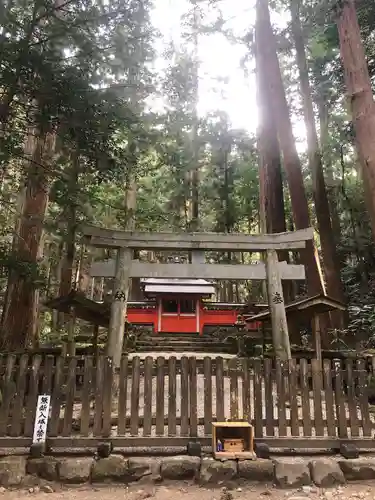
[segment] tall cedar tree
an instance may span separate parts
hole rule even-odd
[[[355,4],[354,0],[340,0],[338,8],[338,17],[337,22],[340,44],[340,48],[344,71],[344,76],[348,98],[351,109],[357,148],[362,170],[365,198],[371,224],[373,236],[375,238],[375,120],[375,106],[364,48],[362,42]]]
[[[271,81],[267,72],[267,46],[264,42],[264,17],[257,15],[256,28],[256,56],[257,78],[257,102],[259,113],[258,140],[259,164],[260,204],[261,223],[262,231],[269,233],[278,233],[287,231],[286,223],[284,197],[281,163],[280,150],[272,106],[272,90]],[[283,282],[284,299],[287,303],[293,299],[292,288],[289,283]],[[294,336],[293,340],[298,341],[299,331],[289,321],[291,329],[289,333]],[[278,252],[279,261],[289,261],[288,252]],[[278,350],[277,344],[283,345],[283,338],[274,338],[274,347]],[[285,332],[288,327],[285,325]],[[281,330],[278,326],[277,330]]]
[[[3,310],[1,342],[0,346],[2,350],[16,350],[35,345],[38,313],[39,292],[34,284],[35,272],[43,251],[43,223],[48,204],[51,181],[51,166],[54,159],[56,143],[56,130],[35,130],[29,132],[35,135],[32,156],[26,166],[26,180],[25,185],[20,194],[22,198],[22,208],[13,250],[19,262],[26,265],[23,273],[18,269],[9,271],[8,286]]]
[[[257,14],[263,27],[262,38],[257,42],[264,46],[264,63],[268,81],[271,88],[270,96],[274,112],[274,117],[277,129],[280,146],[283,156],[283,162],[286,173],[290,194],[292,208],[296,229],[303,229],[310,226],[310,220],[307,200],[302,176],[301,165],[296,148],[292,127],[277,54],[276,42],[271,24],[268,4],[268,0],[257,0]],[[306,250],[301,252],[301,257],[306,269],[308,289],[310,296],[323,292],[322,278],[319,269],[318,258],[315,251],[313,242],[307,244]]]
[[[99,5],[94,1],[88,4],[88,9],[83,14],[78,2],[62,2],[57,0],[47,2],[33,2],[28,11],[19,10],[19,20],[15,22],[13,12],[7,12],[7,22],[1,42],[3,48],[13,50],[22,69],[18,75],[18,66],[12,63],[12,50],[3,51],[9,57],[2,60],[1,84],[5,89],[6,100],[1,103],[1,117],[3,125],[8,123],[10,105],[16,113],[21,101],[27,110],[28,133],[24,154],[25,180],[20,191],[20,215],[16,225],[13,255],[18,264],[9,271],[7,294],[3,310],[0,348],[14,351],[37,343],[38,289],[35,279],[43,252],[43,235],[45,214],[48,206],[50,189],[58,167],[57,156],[64,152],[63,143],[78,147],[81,152],[85,147],[86,155],[91,155],[91,165],[108,172],[113,164],[113,158],[109,158],[107,140],[114,130],[114,113],[106,113],[103,108],[108,105],[103,91],[95,92],[91,85],[105,80],[111,74],[118,79],[138,69],[145,62],[144,54],[148,46],[147,2],[140,7],[136,2],[127,4],[120,0],[109,5]],[[89,100],[98,96],[96,107],[89,106],[82,112]],[[71,57],[66,57],[65,48],[70,48],[75,55]],[[71,280],[67,272],[64,280],[64,288]],[[135,52],[134,46],[146,48],[139,54]],[[8,5],[10,10],[15,4],[11,1]],[[130,28],[118,30],[118,25]],[[27,44],[28,58],[24,57]],[[104,25],[107,31],[104,38],[103,31]],[[71,88],[76,88],[79,92],[71,92]]]
[[[257,77],[257,102],[259,113],[258,138],[259,164],[261,228],[263,232],[273,233],[286,232],[284,199],[281,166],[280,152],[276,128],[270,101],[272,89],[269,85],[270,81],[267,71],[267,59],[268,55],[267,44],[264,43],[264,27],[261,16],[257,16],[256,31],[256,55]]]
[[[300,8],[301,2],[298,0],[291,0],[290,7],[292,18],[292,30],[296,52],[300,83],[300,91],[302,96],[304,117],[307,135],[307,139],[309,163],[313,185],[313,195],[319,231],[322,251],[326,283],[328,295],[340,301],[344,302],[344,292],[340,276],[340,266],[333,233],[330,215],[330,209],[324,177],[323,171],[322,158],[320,151],[316,129],[306,55],[300,17]],[[344,317],[342,313],[331,314],[332,320],[332,325],[336,328],[344,328]]]

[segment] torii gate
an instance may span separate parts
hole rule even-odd
[[[294,265],[278,261],[277,250],[298,250],[306,247],[306,241],[313,240],[313,229],[309,228],[292,232],[259,235],[207,233],[168,233],[134,232],[105,229],[86,225],[83,229],[84,240],[86,244],[99,248],[117,249],[114,286],[107,347],[107,355],[112,357],[115,370],[120,365],[123,343],[129,286],[129,278],[196,278],[226,280],[266,280],[269,306],[271,312],[273,343],[276,356],[282,359],[290,359],[291,353],[281,280],[305,280],[305,270],[303,265]],[[266,264],[205,264],[205,251],[262,252],[266,255]],[[172,263],[164,264],[140,262],[132,259],[134,250],[177,250],[191,251],[192,262],[188,264]]]

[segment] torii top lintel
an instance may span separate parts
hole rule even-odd
[[[257,235],[234,233],[227,234],[206,232],[202,233],[135,232],[106,229],[93,226],[83,226],[84,241],[91,246],[105,248],[125,248],[159,250],[179,250],[254,251],[300,249],[306,247],[306,241],[313,240],[313,228],[308,228],[291,232]]]

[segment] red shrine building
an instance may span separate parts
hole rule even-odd
[[[128,301],[127,320],[130,324],[139,325],[152,325],[154,333],[197,333],[202,335],[205,327],[236,326],[239,315],[242,309],[242,304],[221,303],[209,301],[215,293],[215,284],[203,279],[174,279],[150,278],[141,280],[144,295],[146,300],[141,302]],[[246,327],[257,331],[259,324],[255,323]]]
[[[126,319],[128,324],[151,327],[153,334],[193,333],[201,335],[206,331],[222,327],[236,327],[244,310],[244,304],[214,302],[212,299],[216,291],[214,283],[203,279],[182,279],[149,278],[140,280],[142,301],[129,300],[127,304],[127,314]],[[49,300],[45,306],[66,313],[74,312],[74,316],[101,327],[109,328],[111,294],[107,295],[102,303],[84,296],[81,292],[72,291],[68,295]],[[91,265],[91,279],[109,277],[114,276],[114,263],[110,261],[104,261]],[[257,321],[246,323],[246,330],[259,333],[261,324]]]

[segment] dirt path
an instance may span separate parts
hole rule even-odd
[[[314,488],[305,487],[305,491],[289,491],[277,490],[272,487],[268,488],[263,485],[257,486],[246,486],[225,494],[221,489],[205,489],[181,482],[178,486],[174,484],[155,487],[150,486],[140,487],[140,485],[131,488],[121,487],[90,487],[65,489],[52,493],[32,493],[28,491],[22,492],[5,492],[0,494],[0,498],[7,500],[15,500],[29,498],[36,500],[73,500],[143,500],[147,499],[156,500],[210,500],[259,500],[263,499],[278,500],[328,500],[375,499],[375,482],[369,483],[353,484],[335,489],[321,490]]]

